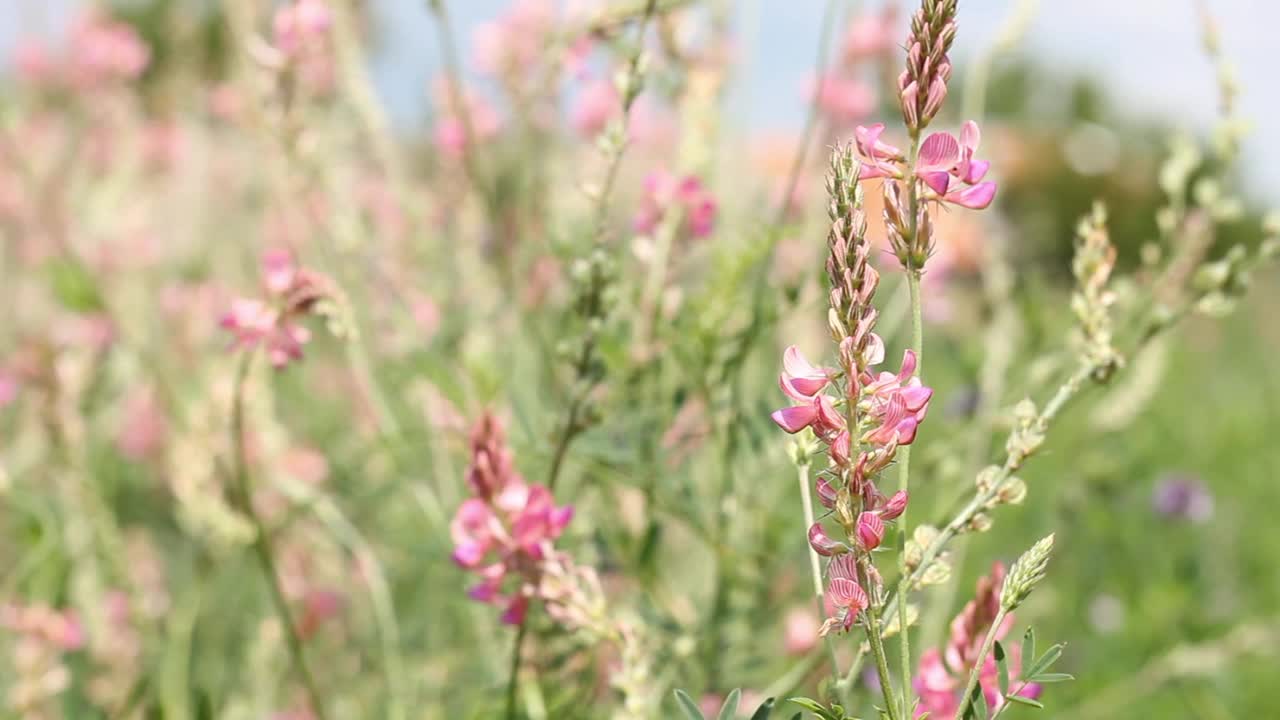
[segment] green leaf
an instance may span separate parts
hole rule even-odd
[[[840,718],[836,718],[821,704],[816,701],[806,697],[795,697],[788,699],[788,702],[798,705],[817,715],[825,720],[843,720]]]
[[[1071,681],[1075,680],[1074,676],[1066,673],[1042,673],[1029,679],[1028,682],[1032,682],[1044,684]]]
[[[1060,644],[1055,644],[1044,653],[1024,674],[1028,677],[1036,677],[1051,666],[1060,658],[1063,653],[1064,645]]]
[[[751,720],[769,720],[774,705],[775,699],[773,698],[769,698],[751,715]]]
[[[717,720],[734,720],[737,715],[741,697],[741,693],[740,689],[736,688],[728,694],[721,707],[717,716]]]
[[[78,313],[84,313],[101,310],[104,306],[95,281],[85,266],[75,261],[58,259],[50,262],[47,267],[50,281],[55,297],[66,308]]]
[[[1005,698],[1008,701],[1024,705],[1038,709],[1043,709],[1044,705],[1038,701],[1033,699],[1016,695],[1012,695]]]
[[[689,720],[706,720],[703,714],[689,695],[684,691],[677,688],[674,692],[676,699],[685,717]]]
[[[1007,694],[1009,687],[1009,673],[1006,658],[1006,654],[1002,645],[999,641],[995,641],[993,651],[998,670],[998,675],[999,687],[1001,694]]]
[[[987,720],[987,709],[986,702],[982,687],[979,683],[974,688],[972,693],[964,715],[964,720]]]

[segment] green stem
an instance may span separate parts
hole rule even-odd
[[[234,384],[231,431],[234,460],[235,493],[242,513],[250,520],[255,532],[253,547],[258,562],[266,580],[277,616],[284,627],[284,634],[294,669],[302,682],[313,713],[318,720],[326,720],[322,696],[306,662],[303,645],[281,585],[276,567],[269,531],[252,506],[251,485],[244,444],[243,390],[254,355],[247,353],[241,357]]]
[[[865,628],[866,633],[876,667],[882,694],[885,704],[884,713],[889,720],[900,720],[901,716],[897,707],[897,701],[894,696],[892,679],[888,666],[883,644],[880,612],[884,605],[875,605],[874,600],[865,612],[866,617]],[[868,556],[863,558],[864,577],[870,560]],[[903,678],[904,683],[908,682],[908,678]]]
[[[960,705],[955,714],[955,718],[964,718],[966,712],[973,702],[973,695],[978,685],[980,676],[984,666],[986,657],[991,651],[996,639],[996,635],[1004,620],[1008,610],[1001,606],[990,627],[970,673]]]
[[[802,499],[806,534],[815,521],[808,472],[809,464],[797,464],[797,477]],[[826,612],[821,564],[817,553],[812,546],[808,546],[811,573],[814,585],[815,602],[819,620],[823,618]],[[839,665],[832,639],[829,634],[824,639],[831,665],[831,671],[835,682],[833,686],[840,701],[844,703],[843,688],[839,682],[840,678]]]
[[[901,652],[902,694],[901,699],[903,716],[909,714],[913,703],[910,679],[912,675],[912,658],[910,648],[910,630],[908,622],[906,580],[909,576],[905,563],[905,552],[900,555],[901,563],[897,603]],[[912,339],[912,347],[917,356],[916,377],[922,374],[923,336],[922,305],[920,287],[920,274],[918,270],[908,270],[907,279],[910,296]],[[899,490],[909,492],[911,445],[899,447]],[[909,536],[908,507],[898,519],[900,537],[904,540],[899,544],[905,549],[905,539]]]

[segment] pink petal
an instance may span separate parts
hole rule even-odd
[[[907,348],[904,352],[901,368],[897,376],[898,382],[904,382],[914,375],[917,365],[917,354],[912,350]]]
[[[963,173],[961,179],[967,184],[973,185],[981,181],[989,170],[990,161],[971,160]]]
[[[949,194],[943,197],[945,201],[971,209],[984,209],[990,205],[994,198],[996,191],[996,184],[991,182],[984,182],[959,192]]]
[[[894,520],[901,516],[907,506],[909,498],[907,491],[899,490],[887,500],[881,510],[881,515],[882,519],[890,521]]]
[[[808,532],[808,541],[811,547],[817,554],[828,557],[845,552],[846,550],[842,543],[834,540],[827,535],[820,523],[814,523],[810,528]]]
[[[797,346],[791,345],[784,350],[783,359],[783,370],[793,377],[811,377],[820,376],[825,377],[826,373],[812,365],[802,353]]]
[[[981,132],[979,127],[974,121],[970,120],[965,122],[962,128],[960,138],[960,145],[971,154],[976,151],[979,146],[981,139]]]
[[[941,170],[946,171],[953,167],[958,161],[960,157],[960,148],[956,138],[949,133],[932,133],[925,141],[920,148],[917,169],[926,171]]]
[[[812,404],[806,404],[784,408],[774,412],[771,417],[784,431],[793,434],[798,432],[811,425],[817,417],[818,412],[816,407]]]
[[[935,192],[941,195],[945,194],[948,188],[951,175],[945,171],[930,171],[928,172],[918,172],[917,175]]]

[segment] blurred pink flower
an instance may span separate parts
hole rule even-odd
[[[797,656],[806,654],[816,646],[820,624],[812,609],[803,607],[792,607],[784,617],[784,639],[783,644],[785,652],[790,655]]]
[[[233,347],[243,351],[251,351],[262,345],[273,366],[279,369],[302,357],[302,348],[310,339],[311,333],[298,322],[313,310],[317,302],[331,294],[327,280],[316,273],[297,267],[290,253],[282,250],[270,250],[263,254],[262,267],[266,300],[239,298],[232,301],[230,309],[221,317],[220,325],[234,335]]]
[[[962,700],[961,695],[966,681],[977,661],[977,656],[999,609],[999,598],[1005,574],[1005,567],[997,561],[989,575],[979,579],[975,596],[952,622],[948,644],[942,652],[933,647],[922,654],[917,676],[912,683],[921,700],[916,717],[926,714],[933,720],[953,720]],[[986,654],[978,680],[990,715],[998,710],[1006,701],[1000,690],[997,664],[992,654]],[[1021,648],[1017,643],[1005,646],[1010,688],[1020,688]],[[1015,623],[1011,612],[996,630],[996,640],[1002,640]],[[1042,687],[1033,683],[1022,688],[1016,695],[1033,699],[1039,697]]]
[[[96,11],[88,11],[72,21],[68,39],[70,74],[73,83],[82,87],[91,87],[111,82],[125,82],[137,79],[148,66],[151,58],[150,51],[132,26],[111,19]]]
[[[896,3],[888,3],[879,14],[867,13],[859,14],[850,22],[843,39],[842,55],[845,62],[851,64],[893,51],[900,45],[898,23],[898,9]]]
[[[809,81],[806,95],[812,100],[816,98],[819,108],[836,127],[846,127],[854,124],[870,115],[876,108],[877,101],[875,91],[869,84],[857,77],[851,77],[832,72]]]
[[[621,99],[613,82],[604,79],[589,81],[581,88],[571,115],[571,125],[581,137],[590,138],[595,136],[615,117],[621,113]]]
[[[472,33],[472,57],[475,67],[483,73],[496,76],[510,74],[522,74],[532,69],[548,43],[555,16],[555,6],[548,0],[515,0],[502,15],[492,21],[481,23]]]
[[[148,386],[140,386],[132,389],[125,400],[116,436],[116,446],[125,457],[137,461],[150,457],[161,448],[168,431],[168,421],[156,396],[154,389]]]
[[[440,113],[436,121],[434,136],[435,145],[445,156],[456,159],[462,157],[469,144],[474,145],[489,141],[501,131],[502,121],[493,105],[482,96],[467,89],[463,90],[463,102],[466,108],[468,125],[455,109],[453,98],[446,85],[439,83],[435,94]],[[468,133],[474,134],[469,139]]]
[[[508,624],[522,624],[531,596],[536,590],[545,563],[554,555],[553,541],[558,538],[572,517],[572,506],[556,506],[549,490],[544,486],[527,484],[514,468],[501,424],[493,414],[485,413],[472,434],[472,462],[467,471],[467,484],[475,495],[463,502],[455,514],[450,530],[454,544],[453,559],[458,566],[476,573],[482,580],[467,593],[473,600],[505,607],[501,620]],[[507,578],[515,578],[514,592],[504,592]]]
[[[679,177],[662,170],[655,170],[647,176],[644,183],[644,193],[633,221],[633,227],[639,233],[650,234],[658,227],[668,211],[675,207],[683,213],[683,225],[691,237],[700,238],[709,235],[713,229],[717,214],[717,205],[714,198],[697,177],[690,175]]]

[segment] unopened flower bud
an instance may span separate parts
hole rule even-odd
[[[876,549],[882,542],[885,528],[883,521],[879,515],[873,512],[864,512],[859,515],[856,527],[856,533],[859,543],[864,550],[870,551]]]
[[[900,490],[895,493],[887,500],[880,513],[882,519],[888,521],[894,520],[901,516],[905,511],[907,507],[909,497],[908,492],[904,490]]]
[[[978,473],[975,483],[978,491],[985,494],[993,490],[1000,475],[1002,470],[999,466],[992,465],[986,467]]]
[[[825,532],[820,523],[814,523],[810,528],[808,534],[808,538],[810,545],[817,554],[828,557],[842,554],[848,551],[847,547],[841,543],[830,538]]]
[[[816,483],[816,488],[819,499],[823,506],[829,509],[833,509],[837,501],[838,493],[825,477],[820,477]]]
[[[1021,504],[1025,499],[1027,492],[1027,487],[1025,482],[1019,478],[1013,477],[1006,481],[1000,488],[997,495],[999,502],[1003,504]]]
[[[980,512],[974,515],[970,520],[967,527],[972,531],[980,533],[986,532],[990,530],[992,526],[992,519],[988,514]]]

